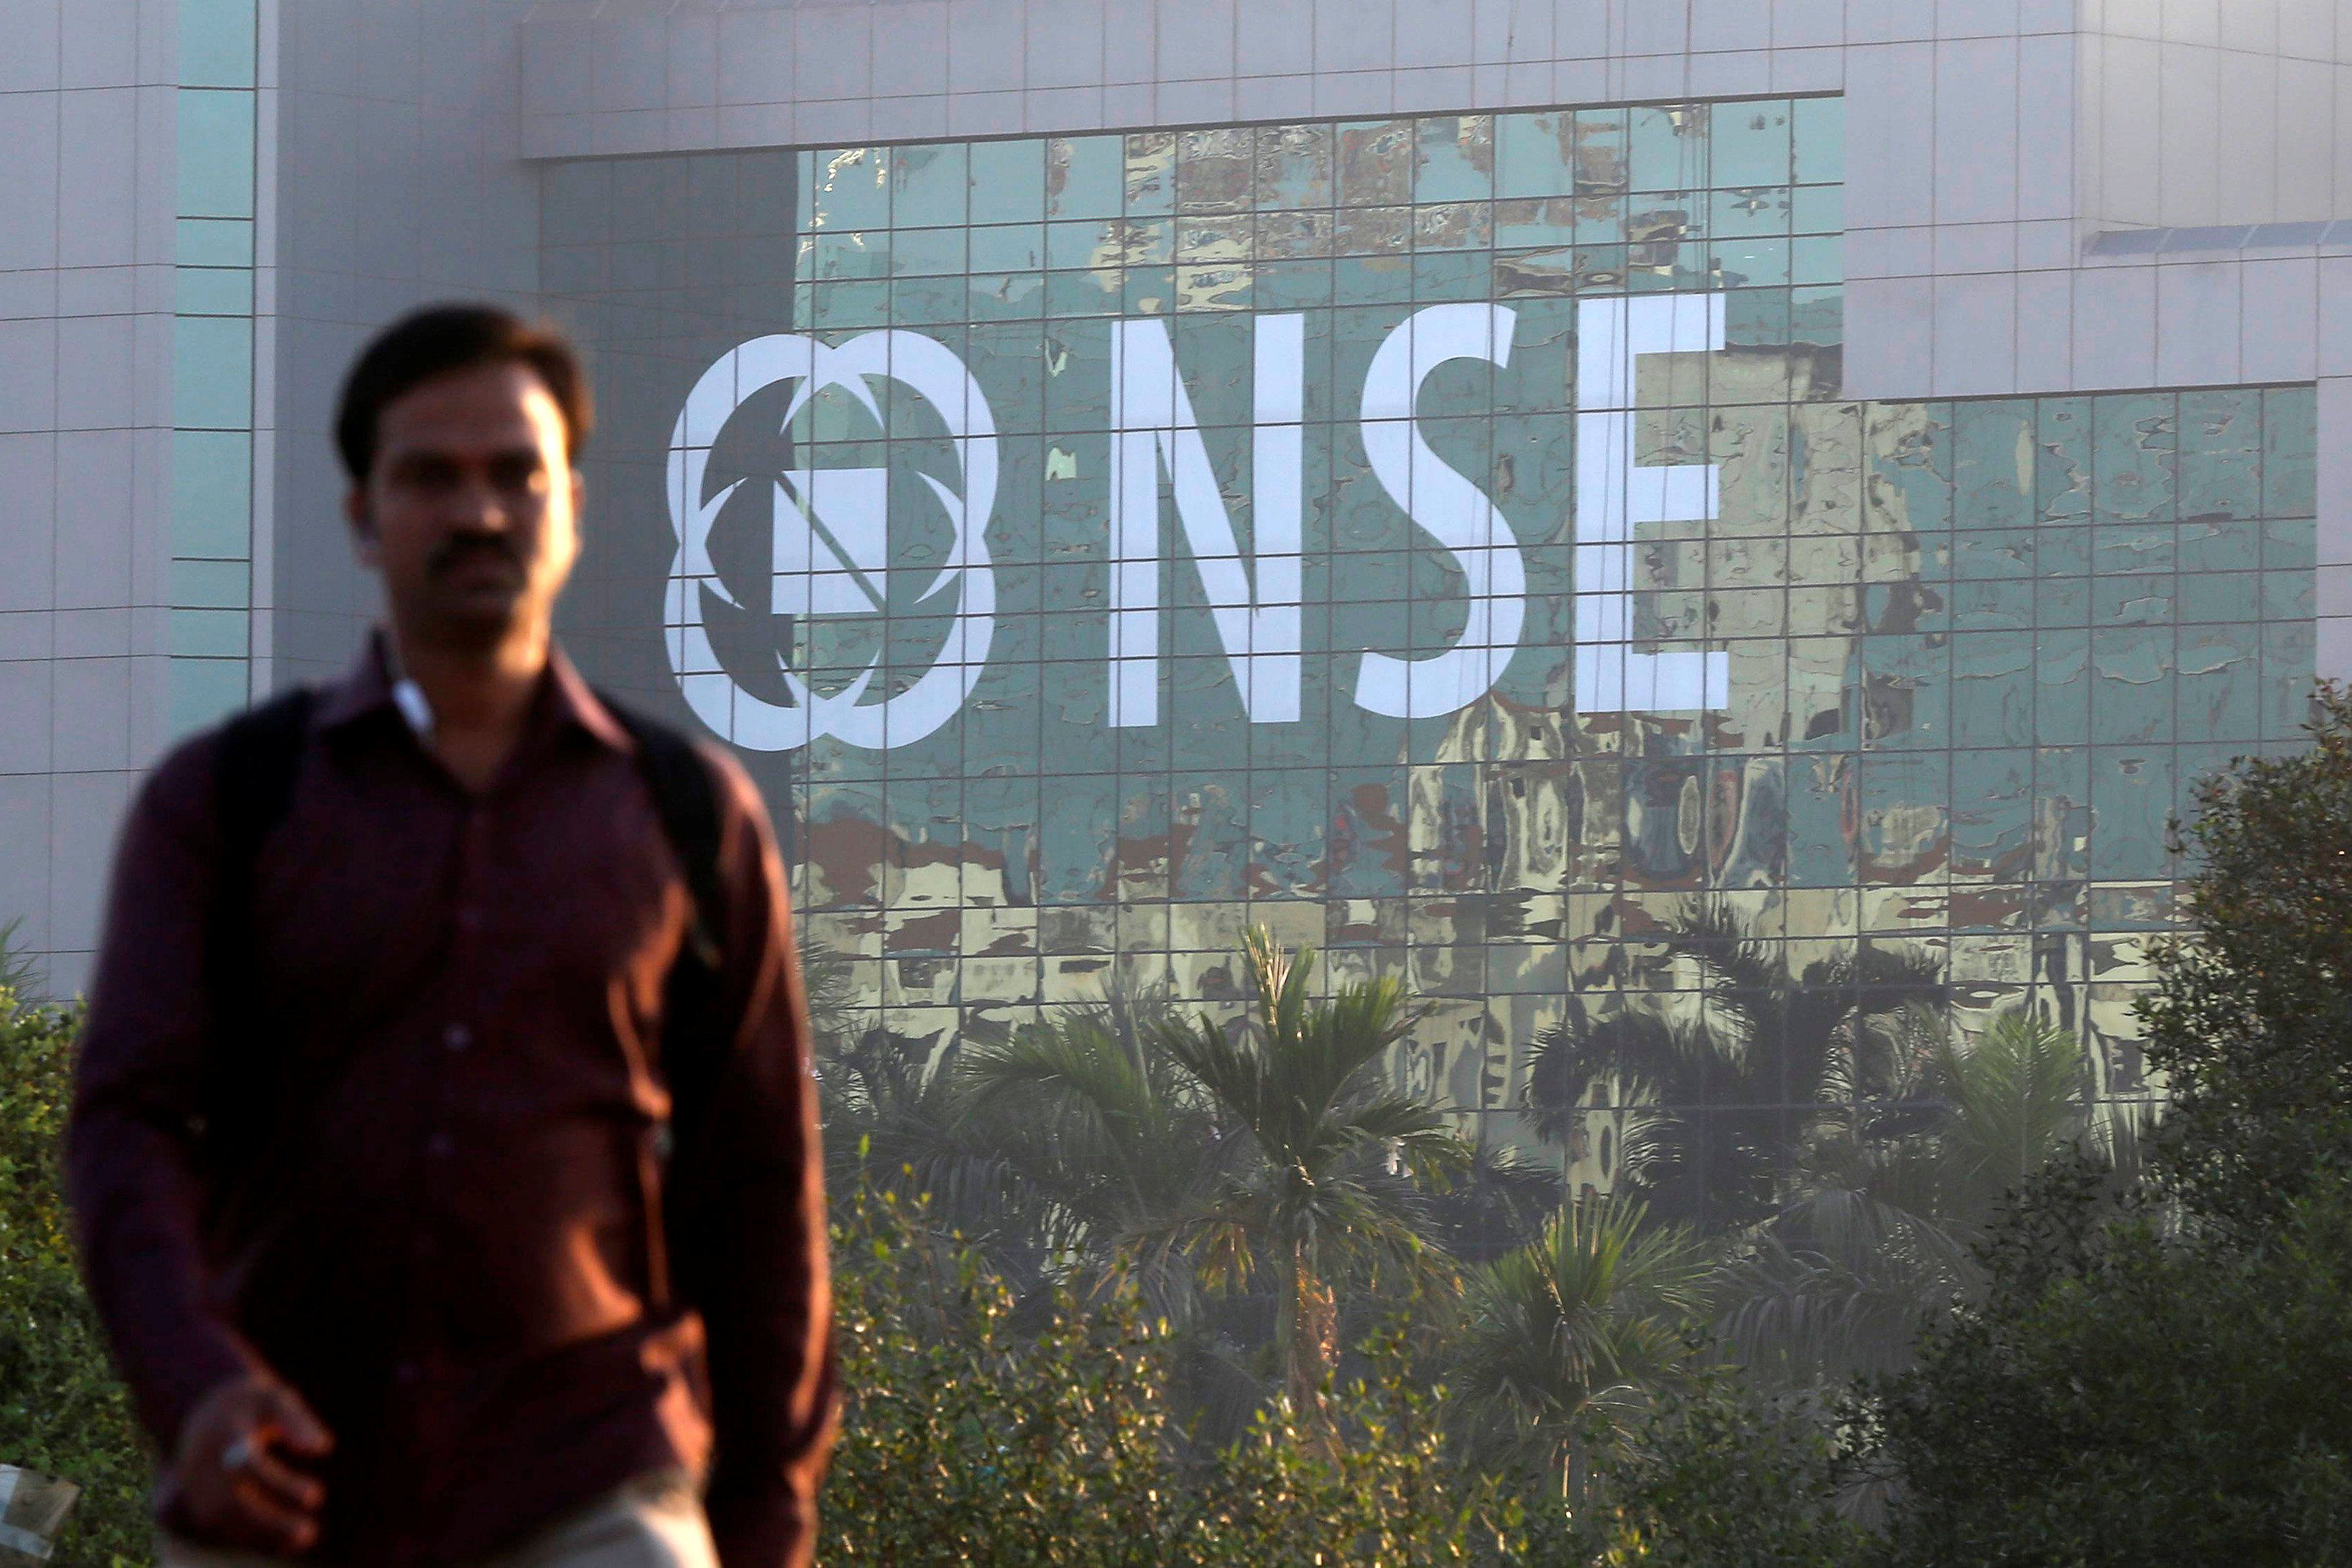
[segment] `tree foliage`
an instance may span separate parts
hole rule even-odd
[[[2352,1180],[2352,690],[2324,683],[2315,695],[2311,748],[2285,758],[2244,759],[2197,789],[2199,814],[2179,846],[2200,867],[2187,895],[2195,935],[2165,946],[2154,994],[2143,1006],[2148,1063],[2166,1077],[2172,1104],[2161,1162],[2165,1180],[2206,1221],[2259,1233],[2301,1195]]]
[[[118,1561],[145,1561],[149,1540],[146,1500],[151,1471],[125,1390],[111,1370],[100,1325],[78,1277],[62,1197],[59,1159],[79,1010],[24,1001],[11,987],[0,986],[0,1460],[74,1481],[83,1491],[51,1561],[67,1568],[94,1568]]]
[[[1124,1290],[1085,1301],[1064,1292],[1042,1330],[1022,1331],[1014,1296],[973,1249],[939,1232],[926,1207],[883,1195],[849,1201],[835,1233],[847,1409],[824,1507],[820,1559],[829,1563],[952,1564],[1271,1568],[1351,1563],[1391,1564],[1494,1563],[1522,1560],[1525,1513],[1505,1488],[1449,1463],[1433,1404],[1391,1375],[1341,1389],[1323,1417],[1303,1426],[1285,1403],[1262,1414],[1237,1443],[1200,1446],[1169,1419],[1172,1337]]]
[[[1156,999],[1113,997],[1013,1034],[911,1043],[871,1026],[839,962],[811,954],[849,1409],[824,1519],[825,1562],[1034,1564],[1528,1563],[1533,1568],[2352,1563],[2352,1054],[2344,1051],[2352,955],[2352,698],[2326,690],[2307,755],[2242,764],[2199,793],[2192,936],[2161,946],[2147,1054],[2175,1102],[2160,1132],[2096,1108],[2093,1061],[2073,1033],[2021,1012],[1958,1033],[1932,964],[1878,948],[1789,973],[1731,916],[1695,906],[1656,946],[1695,1002],[1575,1018],[1531,1057],[1528,1112],[1538,1136],[1572,1143],[1595,1114],[1618,1126],[1616,1196],[1567,1205],[1558,1174],[1456,1134],[1437,1107],[1396,1088],[1388,1057],[1416,1015],[1391,979],[1313,991],[1312,958],[1251,934],[1241,1018],[1189,1017]],[[144,1558],[144,1460],[66,1245],[55,1165],[76,1016],[0,991],[0,1458],[66,1475],[89,1490],[62,1562]]]
[[[1466,1169],[1471,1153],[1433,1105],[1394,1088],[1382,1070],[1384,1057],[1413,1021],[1402,988],[1392,977],[1349,983],[1326,999],[1311,995],[1312,949],[1286,954],[1263,928],[1245,938],[1244,956],[1252,982],[1252,1009],[1243,1029],[1229,1032],[1209,1017],[1156,1027],[1151,1038],[1214,1108],[1219,1148],[1227,1150],[1204,1203],[1166,1223],[1158,1240],[1199,1259],[1210,1284],[1244,1283],[1263,1265],[1276,1290],[1276,1349],[1290,1397],[1301,1411],[1311,1408],[1338,1363],[1339,1324],[1335,1288],[1342,1270],[1414,1270],[1429,1257],[1424,1182]]]
[[[1659,1217],[1715,1230],[1764,1220],[1776,1209],[1785,1157],[1802,1127],[1803,1105],[1836,1070],[1838,1052],[1874,1019],[1945,999],[1935,962],[1922,956],[1870,946],[1851,956],[1814,961],[1793,977],[1772,946],[1760,941],[1728,909],[1700,904],[1660,933],[1668,966],[1685,967],[1696,979],[1696,1010],[1671,1015],[1643,1007],[1596,1017],[1573,995],[1566,1020],[1536,1043],[1526,1095],[1530,1121],[1547,1139],[1570,1142],[1595,1100],[1617,1112],[1623,1124],[1616,1157],[1620,1189],[1643,1198]],[[1864,1071],[1847,1086],[1853,1096],[1885,1097],[1890,1086]],[[1848,1051],[1848,1068],[1882,1065]]]
[[[1518,1466],[1543,1477],[1559,1475],[1570,1495],[1580,1495],[1593,1463],[1615,1458],[1659,1392],[1679,1384],[1701,1359],[1693,1337],[1709,1315],[1712,1260],[1685,1227],[1649,1225],[1639,1202],[1593,1197],[1561,1210],[1529,1245],[1471,1272],[1466,1287],[1467,1308],[1448,1378],[1458,1397],[1454,1418],[1464,1453],[1474,1461]]]
[[[1939,1565],[2055,1563],[2126,1565],[2352,1563],[2352,1199],[2340,1190],[2298,1198],[2260,1239],[2241,1243],[2215,1231],[2174,1233],[2152,1215],[2101,1220],[2104,1175],[2094,1166],[2039,1182],[1990,1253],[1995,1275],[1985,1302],[1930,1340],[1918,1369],[1884,1390],[1881,1458],[1903,1484],[1890,1549],[1895,1562]]]
[[[2347,956],[2352,954],[2352,700],[2323,687],[2307,753],[2276,760],[2243,760],[2198,791],[2202,815],[2182,846],[2199,858],[2187,894],[2197,929],[2163,947],[2157,991],[2144,1005],[2149,1059],[2170,1081],[2172,1108],[2147,1148],[2147,1179],[2122,1182],[2115,1162],[2079,1152],[2026,1183],[1985,1249],[1990,1281],[1981,1300],[1928,1336],[1917,1369],[1876,1388],[1875,1458],[1900,1486],[1889,1545],[1895,1560],[1923,1564],[2352,1563],[2352,1054],[2345,1051]]]

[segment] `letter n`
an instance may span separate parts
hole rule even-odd
[[[1112,337],[1110,496],[1111,506],[1110,724],[1144,727],[1159,723],[1162,582],[1160,481],[1163,467],[1171,481],[1177,520],[1196,568],[1246,714],[1253,722],[1296,722],[1300,714],[1303,316],[1285,314],[1256,317],[1250,521],[1254,550],[1245,558],[1221,496],[1163,322],[1147,319],[1119,322]]]

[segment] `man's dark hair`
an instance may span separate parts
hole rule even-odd
[[[343,384],[336,417],[335,440],[344,467],[355,483],[366,480],[373,463],[382,413],[392,402],[430,380],[488,365],[517,363],[530,367],[543,382],[565,419],[570,452],[576,457],[593,431],[593,414],[587,380],[575,350],[561,330],[549,324],[530,322],[499,307],[477,304],[452,304],[425,308],[405,316],[378,335],[357,360]]]

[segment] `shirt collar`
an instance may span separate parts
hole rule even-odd
[[[635,742],[559,647],[551,647],[549,665],[534,700],[526,732],[558,727],[575,727],[607,747],[624,753],[634,752]],[[340,728],[383,710],[400,717],[394,694],[393,661],[386,635],[379,629],[372,632],[341,680],[325,689],[312,714],[312,728],[321,730]]]

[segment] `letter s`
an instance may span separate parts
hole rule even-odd
[[[1366,649],[1360,661],[1354,701],[1367,711],[1404,719],[1444,716],[1473,703],[1493,687],[1517,650],[1526,612],[1525,564],[1516,537],[1489,497],[1470,480],[1441,461],[1421,435],[1416,420],[1417,393],[1431,371],[1447,361],[1465,357],[1507,366],[1516,316],[1505,306],[1454,302],[1421,308],[1391,332],[1376,351],[1365,378],[1361,404],[1361,433],[1367,458],[1380,484],[1418,526],[1454,557],[1466,579],[1469,617],[1455,646],[1423,659],[1404,659]]]

